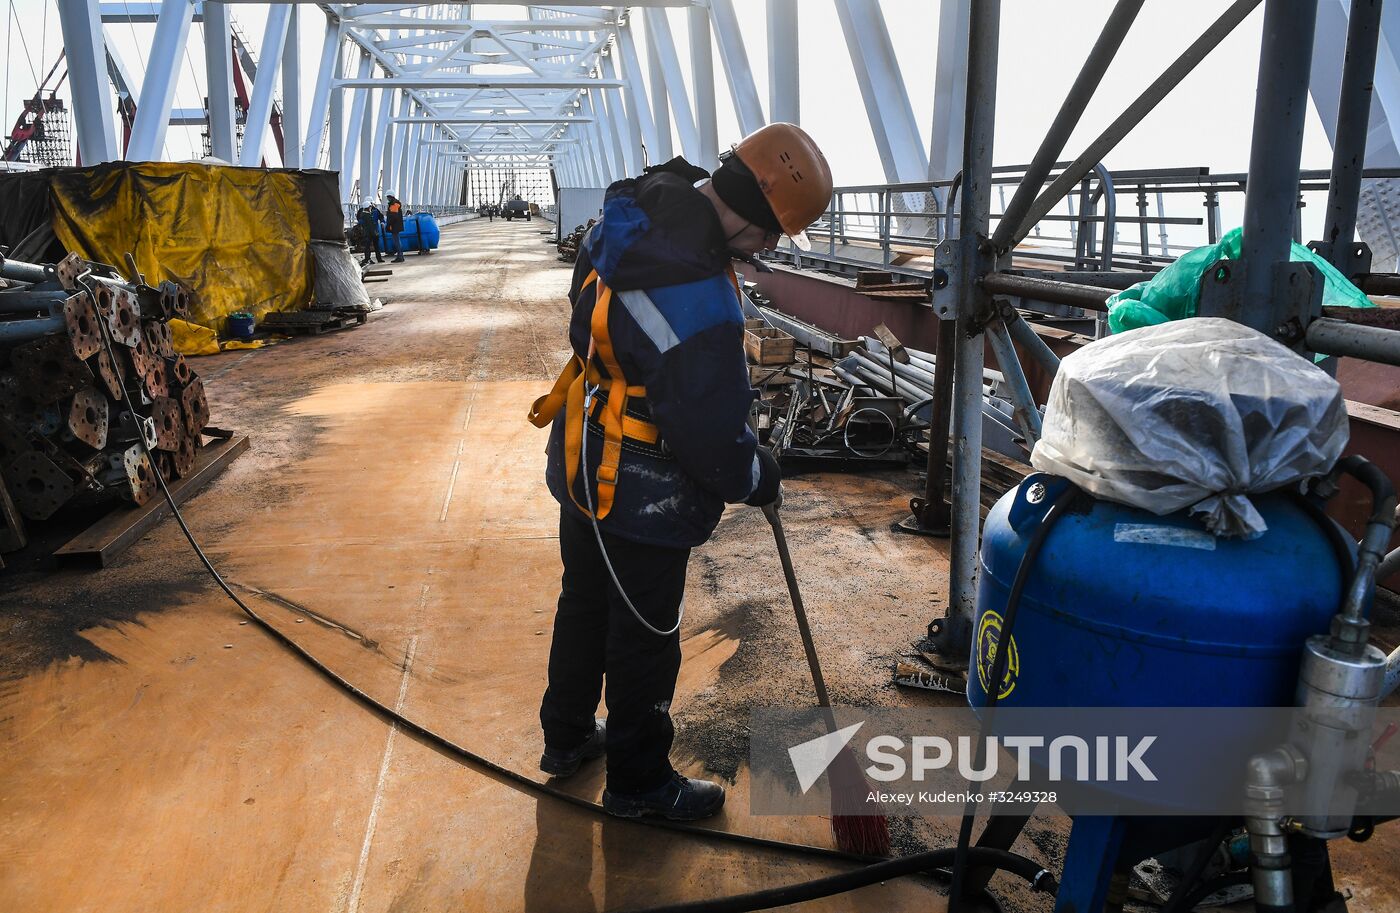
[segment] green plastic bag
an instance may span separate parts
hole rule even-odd
[[[1217,243],[1197,248],[1183,255],[1148,281],[1138,283],[1108,298],[1110,333],[1116,333],[1195,316],[1198,310],[1201,276],[1219,259],[1240,259],[1242,228],[1234,228]],[[1376,306],[1363,293],[1328,262],[1300,244],[1292,243],[1290,259],[1295,262],[1309,262],[1316,266],[1324,278],[1323,305],[1366,308]]]

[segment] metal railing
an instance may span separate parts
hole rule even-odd
[[[1203,167],[1111,171],[1100,163],[1056,208],[1044,216],[1015,250],[1016,258],[1072,270],[1158,271],[1187,251],[1219,241],[1227,227],[1241,223],[1247,174],[1234,172],[1215,174]],[[804,253],[785,246],[776,252],[778,259],[807,263],[817,261],[840,268],[877,268],[921,276],[932,274],[932,255],[940,242],[956,237],[958,178],[948,181],[841,186],[834,189],[830,208],[809,231],[814,248]],[[1302,171],[1298,188],[1299,212],[1291,229],[1294,241],[1307,242],[1302,212],[1314,204],[1320,212],[1326,200],[1329,171]],[[992,225],[998,224],[1007,204],[1007,187],[1016,188],[1028,166],[1006,166],[993,169],[992,188],[999,211],[991,213]],[[1362,176],[1369,180],[1400,178],[1400,169],[1367,169]],[[1059,174],[1055,171],[1044,180],[1047,187]]]

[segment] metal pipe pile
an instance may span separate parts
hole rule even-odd
[[[36,264],[0,259],[0,276],[8,287],[0,289],[0,479],[18,513],[30,521],[45,521],[66,505],[105,502],[145,503],[157,494],[156,472],[171,482],[193,471],[210,412],[201,380],[173,346],[169,319],[187,314],[192,292],[169,280],[149,287],[129,262],[129,279],[113,268],[70,255],[57,264]],[[137,435],[143,436],[154,459],[149,458]],[[137,417],[134,421],[125,404],[132,404]]]

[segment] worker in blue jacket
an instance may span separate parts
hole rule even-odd
[[[581,242],[570,291],[572,359],[550,394],[537,400],[530,419],[540,427],[551,424],[545,479],[561,510],[559,534],[563,573],[541,715],[545,746],[540,769],[557,777],[569,776],[587,759],[608,756],[604,808],[613,815],[696,819],[717,813],[725,796],[719,784],[680,776],[668,761],[674,731],[669,711],[681,660],[679,630],[689,552],[709,539],[727,503],[772,504],[781,499],[780,472],[770,452],[759,446],[746,421],[754,398],[742,344],[743,318],[732,261],[774,248],[785,233],[805,247],[805,230],[828,206],[833,184],[825,158],[809,136],[793,124],[773,124],[750,135],[725,154],[713,175],[678,158],[607,188],[602,218]],[[607,722],[593,718],[606,681]]]

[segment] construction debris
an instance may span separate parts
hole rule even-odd
[[[576,262],[579,248],[582,242],[582,238],[595,223],[596,219],[590,218],[586,224],[577,226],[573,231],[559,241],[557,248],[559,255],[558,260],[571,263]]]
[[[268,313],[264,316],[259,326],[264,331],[289,335],[296,334],[314,335],[329,331],[366,323],[372,307],[363,305],[338,306],[334,305],[322,306],[315,304],[301,311]]]
[[[856,291],[871,298],[884,299],[897,299],[909,301],[931,301],[931,289],[930,280],[901,276],[888,271],[862,270],[857,274]]]
[[[169,319],[188,314],[192,292],[170,280],[152,288],[138,276],[131,282],[112,268],[70,255],[58,264],[35,264],[0,259],[0,272],[11,286],[0,292],[0,490],[0,538],[0,551],[16,550],[25,544],[24,522],[46,521],[66,506],[110,502],[143,505],[157,494],[156,472],[171,482],[193,471],[210,414],[202,382],[173,346]]]

